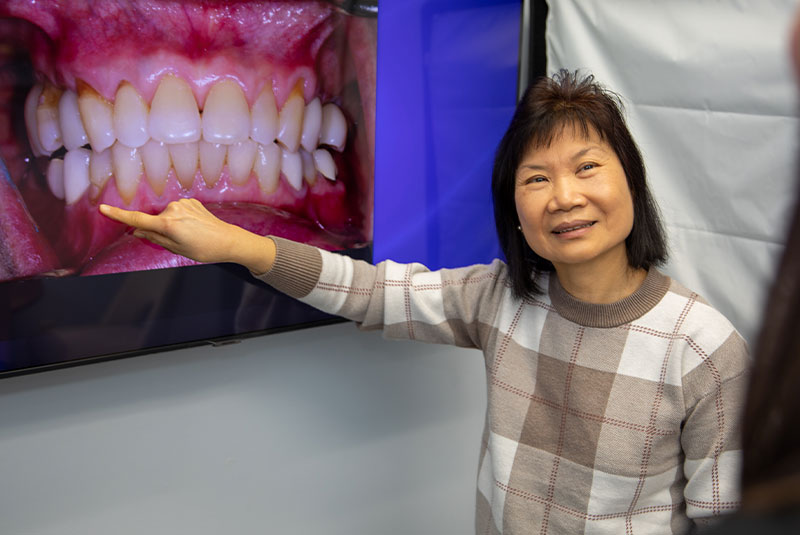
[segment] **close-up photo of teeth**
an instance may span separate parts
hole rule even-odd
[[[162,0],[46,2],[10,0],[0,5],[0,140],[0,279],[99,274],[186,265],[189,261],[133,237],[127,228],[97,214],[100,203],[157,214],[171,201],[196,197],[220,218],[263,235],[272,234],[334,250],[361,248],[371,241],[376,41],[376,18],[345,12],[337,3],[317,1],[178,2]]]
[[[232,186],[244,186],[254,175],[263,193],[270,194],[277,189],[280,176],[298,192],[305,181],[312,186],[318,173],[331,181],[336,181],[336,166],[330,151],[343,152],[348,125],[342,112],[333,102],[322,105],[317,97],[306,105],[300,92],[294,92],[278,111],[270,89],[263,90],[250,109],[240,86],[235,81],[223,80],[212,86],[200,113],[188,83],[168,74],[161,81],[150,105],[127,82],[120,86],[113,104],[85,85],[78,93],[49,86],[34,85],[26,100],[25,115],[28,137],[34,156],[48,156],[47,180],[51,193],[68,204],[76,203],[85,193],[96,199],[112,176],[122,200],[129,204],[136,195],[142,176],[159,196],[164,193],[170,169],[184,190],[190,190],[197,176],[211,189],[216,185],[226,164]]]

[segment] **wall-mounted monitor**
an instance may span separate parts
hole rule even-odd
[[[235,264],[197,265],[132,236],[130,229],[103,218],[96,210],[100,202],[156,213],[179,197],[196,197],[221,218],[259,233],[279,235],[368,260],[422,261],[434,268],[489,260],[498,254],[492,221],[489,182],[494,149],[510,117],[517,97],[520,1],[367,2],[275,1],[220,2],[165,0],[116,4],[84,1],[53,3],[7,0],[0,9],[0,377],[204,343],[221,344],[245,337],[338,321],[271,290]]]

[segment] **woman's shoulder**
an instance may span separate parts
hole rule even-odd
[[[721,335],[727,336],[734,331],[738,336],[738,331],[727,317],[717,309],[701,294],[687,287],[677,280],[667,275],[662,273],[667,280],[667,291],[658,306],[654,309],[659,315],[666,316],[667,321],[674,322],[673,326],[677,332],[716,330]]]
[[[476,287],[493,288],[499,292],[504,292],[504,290],[510,288],[510,283],[507,264],[500,259],[495,259],[488,263],[482,263],[452,268],[441,268],[438,272],[444,286],[461,287]]]
[[[479,263],[451,268],[441,268],[441,272],[451,278],[464,278],[481,277],[508,278],[508,266],[503,260],[496,258],[487,263]]]
[[[723,381],[741,376],[749,366],[749,350],[746,342],[729,319],[702,296],[674,279],[670,278],[668,289],[658,306],[653,310],[654,316],[649,319],[649,323],[658,325],[658,333],[666,343],[681,351],[681,375],[694,381],[698,384],[705,383],[697,378],[709,374],[708,382]]]

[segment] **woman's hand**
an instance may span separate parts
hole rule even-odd
[[[271,268],[275,253],[274,243],[271,239],[251,233],[239,227],[220,220],[210,212],[196,199],[182,199],[171,203],[158,215],[151,215],[136,211],[130,211],[103,204],[99,208],[101,213],[110,218],[135,228],[134,236],[144,238],[173,252],[199,262],[233,262],[241,264],[257,274],[264,273]]]

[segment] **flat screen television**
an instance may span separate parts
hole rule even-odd
[[[514,110],[519,82],[521,2],[476,0],[352,2],[227,2],[162,0],[117,4],[82,1],[46,4],[25,0],[7,0],[0,8],[0,156],[0,377],[202,344],[225,344],[247,337],[340,321],[271,290],[240,266],[228,264],[196,265],[134,237],[126,227],[104,220],[95,210],[99,201],[156,213],[175,197],[197,197],[220,217],[260,233],[280,235],[367,260],[419,261],[435,268],[489,261],[499,255],[493,222],[489,181],[494,150]]]

